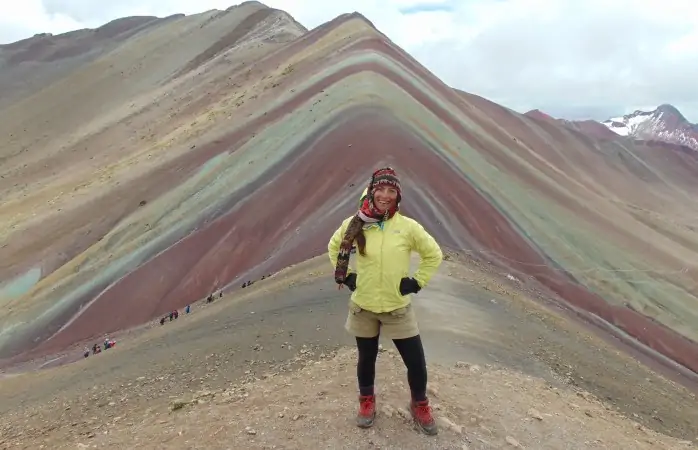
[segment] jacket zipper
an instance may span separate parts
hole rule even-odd
[[[384,236],[384,231],[385,224],[386,223],[382,222],[379,227],[381,231],[381,235],[380,258],[380,266],[379,268],[381,276],[380,277],[380,290],[383,291],[385,288],[384,282],[383,261]],[[383,300],[385,296],[384,292],[381,292],[380,298]],[[384,310],[385,306],[384,304],[381,304],[381,312]]]

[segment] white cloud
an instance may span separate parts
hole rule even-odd
[[[60,33],[70,31],[83,26],[79,21],[65,14],[48,14],[41,0],[24,0],[20,1],[4,0],[0,0],[0,43],[6,43],[25,38],[37,33],[46,32]]]
[[[357,11],[363,14],[387,35],[450,85],[485,97],[520,111],[539,108],[559,117],[603,119],[639,108],[643,105],[673,104],[694,122],[698,122],[698,91],[695,87],[698,70],[698,3],[694,0],[405,0],[268,0],[264,4],[287,11],[307,27],[314,27],[343,13]],[[164,16],[175,13],[191,14],[215,8],[224,10],[236,0],[113,0],[107,3],[87,0],[28,0],[12,3],[8,0],[0,0],[0,42],[8,42],[40,32],[61,32],[86,26],[94,27],[114,18],[139,14]]]

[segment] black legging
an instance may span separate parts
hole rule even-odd
[[[407,377],[414,401],[422,401],[426,399],[427,372],[425,357],[420,335],[409,338],[392,340],[398,350],[407,369]],[[356,337],[358,352],[357,373],[360,395],[373,395],[373,389],[375,378],[375,367],[379,346],[379,336],[372,338],[366,338]]]

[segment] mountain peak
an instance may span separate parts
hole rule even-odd
[[[662,104],[657,107],[656,111],[667,112],[674,114],[681,115],[680,111],[677,108],[670,104]]]
[[[677,108],[672,105],[668,104],[661,104],[655,111],[655,113],[660,113],[675,117],[679,122],[689,123],[685,117]]]
[[[551,116],[538,109],[533,109],[524,113],[525,116],[536,119],[549,120],[553,121],[556,119]]]
[[[682,145],[686,146],[698,151],[698,127],[690,123],[677,108],[669,104],[661,104],[655,110],[649,111],[637,110],[630,114],[611,118],[602,123],[611,130],[621,136],[626,136],[644,140],[653,140]]]

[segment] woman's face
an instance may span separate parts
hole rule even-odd
[[[374,205],[378,211],[382,212],[381,213],[394,207],[397,201],[398,191],[393,187],[385,185],[380,185],[373,189]]]

